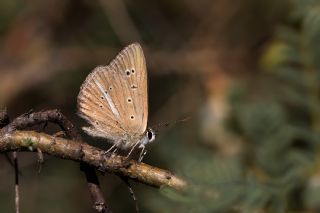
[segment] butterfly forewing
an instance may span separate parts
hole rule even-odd
[[[131,135],[142,135],[146,129],[148,112],[147,93],[147,79],[145,59],[141,48],[139,44],[132,44],[127,47],[111,62],[109,66],[101,67],[97,67],[87,78],[81,87],[78,99],[78,106],[79,114],[91,124],[90,131],[86,131],[91,135],[115,139],[123,137],[124,134]]]
[[[147,123],[148,110],[147,93],[146,70],[145,59],[141,47],[137,44],[133,44],[123,50],[117,57],[110,65],[112,70],[117,70],[116,78],[120,79],[125,102],[120,100],[120,104],[123,104],[124,111],[126,115],[124,119],[125,122],[128,126],[127,130],[133,133],[137,133],[141,134],[145,131]]]

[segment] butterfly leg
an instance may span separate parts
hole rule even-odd
[[[112,149],[116,147],[117,143],[115,143],[105,152],[111,152]]]
[[[145,145],[141,145],[138,147],[143,149],[141,150],[139,158],[139,162],[141,162],[144,156],[146,155],[147,151],[146,149],[145,151]]]
[[[140,141],[138,141],[135,145],[134,143],[134,147],[133,145],[126,157],[127,158],[128,158],[136,146],[138,145]]]

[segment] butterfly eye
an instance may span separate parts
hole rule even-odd
[[[155,132],[151,129],[149,127],[146,134],[146,135],[149,141],[150,142],[154,141],[156,136]]]

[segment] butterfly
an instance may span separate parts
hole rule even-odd
[[[113,144],[109,150],[115,149],[130,150],[129,155],[136,146],[142,149],[139,160],[145,155],[145,145],[151,142],[155,139],[155,133],[151,128],[147,128],[148,112],[148,103],[147,72],[145,58],[141,46],[137,43],[133,43],[122,50],[108,66],[98,66],[89,74],[82,85],[77,99],[78,105],[78,114],[87,121],[91,125],[81,128],[88,134],[92,136],[109,139]]]

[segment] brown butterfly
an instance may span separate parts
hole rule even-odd
[[[117,150],[118,148],[126,150],[131,149],[128,155],[129,156],[133,149],[137,146],[142,149],[139,161],[145,155],[144,146],[155,139],[155,134],[153,130],[147,127],[148,113],[147,75],[145,58],[141,47],[137,42],[124,48],[108,66],[100,66],[94,69],[87,77],[81,87],[78,97],[78,109],[79,115],[91,125],[82,129],[91,136],[110,139],[113,144],[109,151],[114,148]]]

